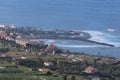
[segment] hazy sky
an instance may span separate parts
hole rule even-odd
[[[42,28],[61,28],[80,29],[82,28],[89,29],[106,28],[110,27],[111,28],[120,28],[120,0],[0,0],[0,23],[6,23],[15,24],[21,26],[28,26],[26,25],[38,26]]]

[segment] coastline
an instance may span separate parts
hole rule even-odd
[[[69,38],[57,37],[59,38],[53,37],[41,37],[38,39],[48,39],[61,40],[73,40],[82,41],[86,42],[93,43],[100,45],[111,47],[115,47],[115,45],[106,43],[100,42],[95,41],[82,38]],[[36,37],[35,39],[37,40]],[[34,40],[33,38],[32,40]]]

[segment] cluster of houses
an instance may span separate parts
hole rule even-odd
[[[54,63],[52,62],[44,62],[44,65],[45,67],[54,66]],[[46,68],[39,68],[38,71],[43,72],[47,72],[51,70],[47,68]]]
[[[13,24],[0,24],[0,29],[6,29],[11,28],[15,28],[17,27]]]
[[[95,74],[99,72],[97,68],[96,70],[96,68],[92,66],[88,66],[83,72],[83,73],[90,74]],[[54,63],[52,62],[44,62],[44,66],[47,67],[54,66]],[[38,71],[43,72],[50,71],[50,69],[46,68],[39,68]]]
[[[25,38],[21,37],[18,33],[14,32],[12,32],[8,34],[6,34],[4,30],[1,29],[12,28],[17,28],[13,25],[6,24],[8,25],[0,25],[0,38],[3,39],[4,38],[6,40],[10,41],[14,41],[18,44],[25,46],[26,46],[27,43],[37,45],[35,44],[43,45],[45,43],[42,41],[36,41]]]
[[[28,70],[33,71],[45,72],[52,71],[48,68],[45,68],[47,67],[54,66],[54,63],[52,62],[46,62],[45,60],[44,65],[45,67],[34,69],[35,68],[31,68]]]
[[[17,43],[18,44],[23,45],[21,46],[27,47],[25,46],[29,44],[32,45],[41,45],[39,46],[44,45],[45,45],[44,41],[37,40],[24,38],[23,35],[22,37],[20,33],[12,32],[8,33],[10,34],[7,33],[3,30],[1,29],[5,29],[9,27],[10,28],[17,28],[13,25],[8,25],[10,24],[4,25],[5,24],[2,25],[1,23],[0,28],[0,39],[4,39],[9,41],[13,41]],[[44,52],[40,52],[40,54],[49,53],[55,54],[55,52],[57,48],[54,44],[49,45],[47,48],[46,48]]]
[[[0,31],[0,38],[3,39],[4,38],[6,40],[13,41],[13,38],[12,38],[8,36],[7,35],[4,31]]]
[[[23,38],[19,35],[18,34],[13,32],[12,34],[12,31],[9,35],[11,36],[9,36],[3,31],[2,30],[2,29],[7,28],[17,28],[13,25],[6,24],[8,25],[0,25],[0,31],[1,29],[0,33],[0,37],[1,39],[4,38],[6,40],[10,41],[14,41],[18,44],[25,46],[27,45],[25,44],[40,45],[44,45],[44,42],[42,41],[31,40],[24,38]],[[56,49],[57,51],[57,46],[56,46],[53,44],[50,45],[49,44],[45,50],[46,53],[50,53],[55,54]],[[98,70],[94,67],[90,66],[86,68],[83,72],[89,74],[93,74],[98,72]],[[8,55],[1,55],[0,58],[0,60],[5,61],[9,61],[13,60],[13,57]],[[79,61],[77,60],[82,61],[84,60],[81,58],[82,59],[76,58],[72,55],[71,55],[67,57],[73,60],[71,61]],[[47,67],[54,66],[54,63],[52,62],[44,62],[44,66]],[[43,72],[47,72],[51,70],[47,68],[46,68],[38,68],[38,71]],[[28,59],[26,57],[22,56],[21,55],[20,59]],[[68,33],[72,34],[77,34],[75,32],[71,31],[71,32]],[[93,78],[95,79],[90,79],[93,80],[101,80],[98,78]],[[44,54],[44,52],[40,52],[40,54]],[[33,71],[33,69],[29,69],[32,71]],[[3,67],[0,67],[1,70]],[[63,56],[65,56],[64,54]]]

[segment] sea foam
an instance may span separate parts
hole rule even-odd
[[[112,35],[112,34],[100,31],[96,31],[88,30],[83,31],[86,32],[90,34],[91,36],[92,37],[88,40],[91,40],[104,43],[112,44],[116,46],[117,47],[119,47],[120,45],[120,39],[118,40],[117,37],[118,39],[118,36]],[[115,40],[116,39],[119,41],[115,41]]]

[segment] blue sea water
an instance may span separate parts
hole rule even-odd
[[[95,29],[97,30],[111,28],[119,29],[120,32],[120,0],[0,0],[0,23],[6,23],[15,24],[19,26],[33,26],[38,28],[51,29],[61,28],[62,29],[91,29],[91,30]]]
[[[117,46],[114,48],[102,46],[94,44],[87,43],[76,41],[59,41],[53,40],[53,42],[48,40],[46,43],[51,44],[51,43],[55,43],[58,47],[60,47],[71,50],[72,51],[82,52],[86,52],[90,54],[96,54],[100,53],[103,55],[111,55],[115,56],[120,57],[120,50],[119,46],[120,38],[120,0],[0,0],[0,23],[3,24],[15,24],[19,27],[20,26],[30,26],[38,28],[47,29],[60,29],[81,30],[85,30],[90,33],[93,37],[90,39],[102,42],[112,43],[113,44]],[[110,28],[115,29],[115,32],[109,32],[105,30]],[[87,31],[89,30],[96,30],[94,31]]]
[[[91,33],[91,37],[90,40],[97,41],[97,42],[101,42],[115,45],[115,47],[111,47],[100,45],[93,43],[86,42],[82,41],[72,40],[58,40],[44,39],[43,42],[44,40],[46,44],[55,44],[57,47],[72,51],[73,52],[82,52],[88,54],[95,55],[99,55],[110,56],[120,58],[120,36],[118,35],[117,35],[116,31],[112,32],[110,32],[106,30],[106,32],[104,31],[99,31],[93,30],[95,31],[91,30],[93,31],[89,30],[82,30],[89,33],[90,35]]]

